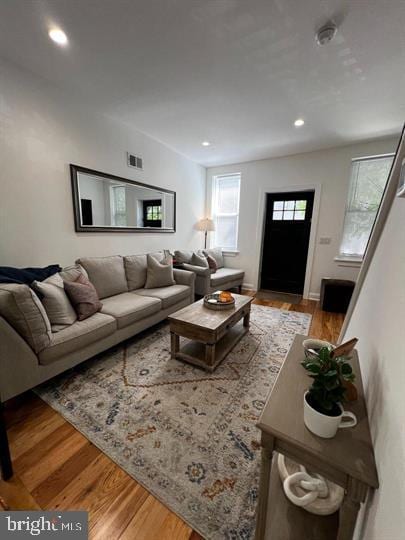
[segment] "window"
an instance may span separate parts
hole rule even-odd
[[[365,158],[353,159],[352,166],[350,184],[345,216],[343,233],[340,250],[340,256],[358,258],[362,259],[368,242],[375,219],[383,194],[393,159],[394,155],[385,155]]]
[[[240,173],[237,174],[222,175],[214,177],[213,182],[212,214],[215,225],[215,231],[213,237],[214,245],[225,250],[237,250],[239,210],[240,184]]]
[[[125,186],[116,185],[111,187],[111,191],[112,197],[111,196],[112,205],[111,203],[112,217],[112,225],[117,226],[127,226],[126,203],[126,195]]]
[[[290,200],[286,201],[274,201],[273,206],[273,215],[272,217],[273,221],[287,220],[300,221],[305,220],[305,216],[307,204],[307,200]]]

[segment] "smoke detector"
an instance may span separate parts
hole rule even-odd
[[[321,46],[326,44],[330,42],[335,36],[337,32],[337,27],[334,23],[330,22],[329,22],[318,30],[315,35],[315,37],[317,44]]]

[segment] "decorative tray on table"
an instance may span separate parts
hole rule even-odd
[[[216,310],[221,310],[232,309],[235,305],[235,299],[230,293],[226,292],[218,292],[209,294],[204,297],[204,306],[209,309]]]

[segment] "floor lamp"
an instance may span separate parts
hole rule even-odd
[[[215,229],[214,221],[213,220],[209,218],[204,218],[206,219],[201,219],[196,225],[196,229],[202,231],[204,231],[205,235],[205,240],[204,247],[206,250],[207,246],[207,239],[208,231],[214,231]]]

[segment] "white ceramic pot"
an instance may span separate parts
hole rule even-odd
[[[306,358],[311,359],[318,358],[318,353],[321,348],[325,347],[331,349],[335,348],[331,343],[322,340],[309,338],[303,341],[303,346]]]
[[[336,435],[338,428],[345,428],[354,427],[357,423],[357,418],[352,412],[346,411],[339,405],[342,413],[338,416],[329,416],[321,413],[314,409],[307,401],[306,397],[308,394],[308,390],[304,395],[304,423],[309,430],[316,435],[323,438],[332,438]]]

